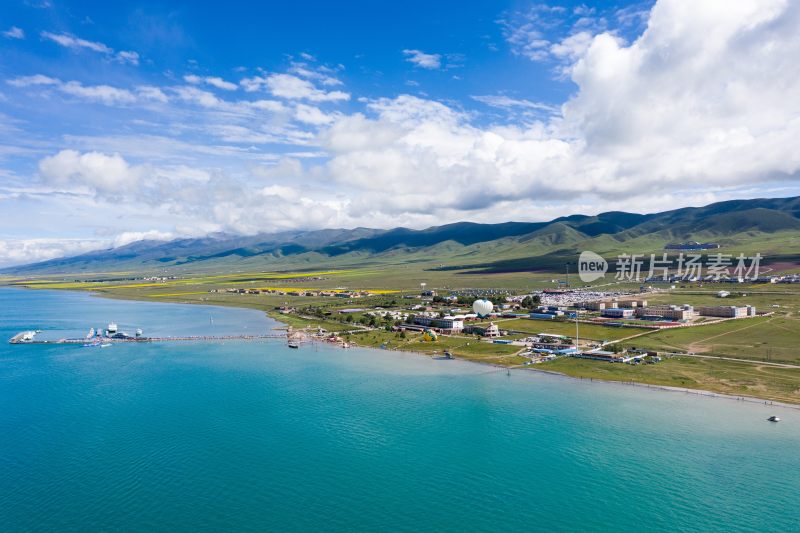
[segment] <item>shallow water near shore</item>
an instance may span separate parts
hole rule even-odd
[[[141,326],[147,335],[263,334],[280,325],[254,310],[102,299],[83,293],[0,288],[0,531],[59,530],[428,530],[615,530],[792,531],[800,519],[800,411],[716,398],[569,379],[528,371],[510,372],[459,361],[436,360],[413,354],[307,345],[292,351],[281,341],[184,342],[116,345],[104,349],[62,345],[10,346],[5,341],[20,330],[41,329],[44,339],[81,335],[112,320],[130,332]],[[765,419],[775,413],[784,420],[774,425]]]

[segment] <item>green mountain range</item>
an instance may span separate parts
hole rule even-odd
[[[140,241],[121,247],[4,269],[5,274],[39,274],[80,272],[189,270],[196,271],[263,269],[277,270],[357,267],[414,262],[431,268],[486,272],[561,269],[565,261],[573,260],[582,250],[591,250],[607,257],[625,253],[662,253],[668,244],[693,241],[718,243],[724,253],[761,253],[767,263],[800,263],[800,197],[739,200],[649,214],[609,212],[594,216],[576,215],[558,218],[548,222],[509,222],[497,224],[457,223],[417,230],[402,227],[386,230],[365,228],[294,231],[246,236],[220,234],[169,241]]]

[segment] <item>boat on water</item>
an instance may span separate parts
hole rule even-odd
[[[24,331],[19,333],[13,337],[10,341],[12,344],[33,342],[39,330],[33,330],[29,331]]]
[[[299,347],[299,343],[295,341],[289,341],[287,345],[289,346],[287,347],[294,349],[298,349]]]
[[[89,331],[86,336],[86,339],[90,339],[94,337],[95,335],[95,329],[92,327]]]
[[[112,322],[108,324],[107,328],[107,332],[110,337],[112,335],[118,332],[118,326],[116,323]]]
[[[112,344],[108,342],[106,343],[99,344],[101,348],[106,348],[111,346]]]
[[[767,420],[771,422],[778,422],[781,420],[778,416],[772,415]]]

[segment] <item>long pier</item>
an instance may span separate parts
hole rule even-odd
[[[238,340],[236,341],[247,340],[284,339],[288,336],[285,334],[241,335],[233,335],[211,336],[207,335],[187,336],[149,337],[127,338],[100,337],[84,338],[67,338],[55,340],[35,340],[32,335],[27,336],[23,332],[12,337],[9,341],[10,344],[40,345],[45,344],[91,344],[99,341],[103,343],[131,343],[154,342],[187,341],[200,341],[204,342],[215,341]]]

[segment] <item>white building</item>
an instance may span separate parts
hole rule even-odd
[[[692,305],[685,304],[681,306],[671,305],[655,305],[647,307],[642,307],[636,308],[635,312],[638,317],[659,316],[665,319],[672,320],[689,320],[695,316],[695,311]]]
[[[756,316],[756,310],[754,306],[748,306],[711,306],[701,307],[697,310],[701,316],[707,316],[727,318],[741,318],[751,316]]]
[[[436,318],[420,316],[416,316],[414,319],[414,323],[419,325],[432,327],[444,330],[449,330],[454,332],[464,330],[464,321],[451,316],[441,317],[443,318]]]
[[[628,308],[608,308],[601,311],[601,316],[609,318],[632,318],[634,314],[634,309]]]

